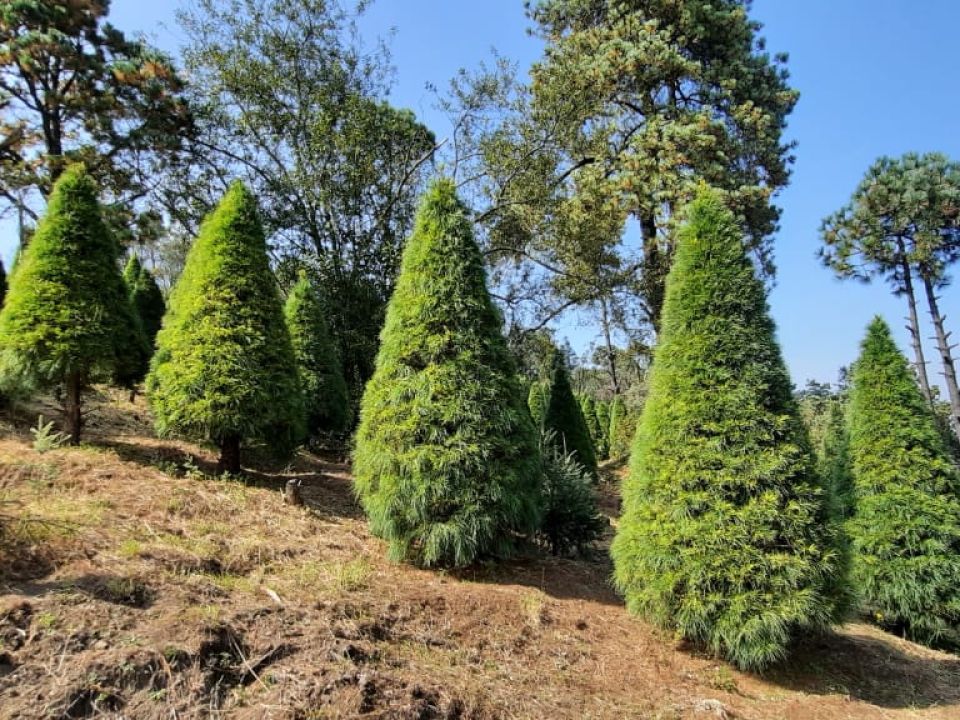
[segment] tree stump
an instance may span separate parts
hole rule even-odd
[[[290,478],[285,485],[284,497],[284,501],[288,504],[295,506],[302,506],[304,503],[301,493],[301,480],[298,478]]]

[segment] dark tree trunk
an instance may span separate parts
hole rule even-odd
[[[612,338],[610,330],[610,324],[607,304],[606,299],[601,299],[602,322],[606,348],[606,355],[608,364],[608,368],[613,388],[614,394],[620,395],[620,388],[616,366],[616,357],[612,342]]]
[[[65,413],[65,428],[72,445],[79,445],[81,436],[82,418],[81,406],[82,384],[80,377],[75,373],[69,375],[66,380]]]
[[[651,213],[640,218],[642,237],[642,274],[640,282],[641,291],[650,315],[649,319],[654,331],[658,336],[660,328],[660,320],[665,293],[665,282],[671,259],[669,255],[660,245],[658,240],[655,216]]]
[[[922,393],[928,404],[932,404],[932,398],[925,360],[922,347],[917,308],[916,296],[912,281],[912,274],[908,263],[904,258],[902,267],[903,275],[903,288],[908,300],[909,312],[909,322],[908,329],[911,335],[911,341],[915,357],[915,364]]]
[[[939,309],[935,288],[928,274],[923,273],[922,276],[930,314],[935,331],[937,343],[943,367],[943,374],[947,388],[950,406],[950,423],[954,433],[960,440],[960,392],[958,388],[957,375],[949,341],[950,333],[945,331],[944,318]]]
[[[241,472],[240,453],[241,439],[239,435],[235,434],[231,434],[226,436],[221,440],[220,445],[221,452],[218,464],[218,472],[223,473],[237,474]]]

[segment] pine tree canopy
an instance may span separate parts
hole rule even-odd
[[[563,451],[572,453],[592,477],[596,477],[597,470],[596,459],[590,434],[579,404],[571,388],[565,360],[561,352],[555,352],[553,359],[551,380],[547,407],[544,419],[545,430],[552,430],[555,434],[555,440]]]
[[[854,369],[849,412],[849,450],[854,486],[855,513],[848,527],[853,544],[853,578],[867,612],[880,624],[924,643],[957,647],[960,643],[960,480],[947,455],[946,445],[906,360],[896,346],[885,322],[879,316],[871,323]]]
[[[799,416],[766,303],[765,291],[746,252],[734,219],[715,191],[703,189],[688,209],[688,222],[680,236],[676,261],[668,279],[662,329],[651,371],[649,393],[633,448],[630,473],[623,486],[623,512],[612,548],[616,583],[626,597],[628,608],[746,669],[760,669],[782,658],[797,629],[824,626],[830,621],[833,604],[823,591],[834,573],[837,553],[824,520],[825,503],[806,433]]]
[[[68,430],[75,441],[79,438],[80,425],[79,394],[88,383],[123,373],[132,356],[142,351],[137,327],[118,266],[119,249],[102,218],[96,186],[82,165],[72,165],[61,175],[51,194],[46,213],[17,264],[0,318],[0,380],[4,385],[26,390],[67,383]]]
[[[236,182],[206,219],[188,255],[182,274],[170,296],[169,308],[157,340],[157,349],[146,385],[158,433],[214,442],[222,448],[221,467],[231,472],[239,469],[239,442],[249,440],[261,440],[280,456],[289,453],[301,439],[303,430],[303,402],[291,343],[284,321],[278,288],[267,258],[266,245],[255,198],[242,183]]]
[[[451,180],[436,181],[422,199],[413,231],[405,249],[396,288],[390,301],[375,370],[363,397],[354,462],[356,490],[369,519],[372,532],[388,541],[390,557],[425,565],[465,565],[484,555],[510,553],[516,534],[536,531],[540,515],[538,442],[509,350],[501,333],[502,318],[489,297],[483,260],[469,221]]]
[[[304,274],[292,288],[286,302],[284,312],[298,366],[306,411],[308,433],[314,435],[319,431],[330,431],[337,432],[346,429],[349,421],[349,401],[347,388],[339,358],[325,318],[325,308],[316,289]]]

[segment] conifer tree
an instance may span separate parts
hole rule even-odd
[[[549,385],[547,382],[538,380],[531,383],[527,401],[529,410],[535,426],[542,429],[543,427],[547,408],[549,401]]]
[[[894,343],[886,323],[877,316],[870,325],[854,368],[849,411],[849,449],[854,487],[855,513],[848,526],[853,545],[853,579],[861,594],[864,609],[880,625],[924,643],[957,647],[960,642],[960,481],[947,456],[944,440],[904,357]]]
[[[609,435],[610,425],[610,403],[604,400],[596,400],[595,415],[597,425],[598,439],[596,449],[599,458],[604,460],[610,458],[610,439]]]
[[[439,180],[426,192],[417,214],[414,231],[407,243],[395,291],[390,301],[375,370],[363,396],[354,463],[356,490],[375,534],[387,540],[391,558],[426,565],[467,565],[482,555],[510,553],[516,534],[536,531],[540,513],[540,462],[537,438],[501,328],[502,320],[487,291],[484,263],[465,210],[450,180]]]
[[[581,409],[581,413],[588,431],[595,456],[595,459],[598,454],[598,448],[600,440],[599,424],[596,415],[596,402],[592,396],[587,393],[582,393],[579,398],[579,404]]]
[[[156,336],[160,329],[166,308],[162,293],[152,273],[142,265],[137,255],[131,255],[125,268],[123,276],[127,287],[131,302],[140,320],[148,347],[153,350],[156,340]]]
[[[609,429],[609,454],[612,459],[623,460],[629,456],[636,429],[636,419],[630,414],[622,397],[616,396],[611,406]]]
[[[117,264],[119,248],[103,220],[96,186],[82,165],[73,165],[62,174],[51,194],[46,212],[31,241],[18,260],[0,319],[0,381],[6,388],[26,391],[64,385],[65,429],[74,444],[80,441],[82,421],[82,395],[91,383],[125,373],[134,355],[142,351],[137,326]]]
[[[347,388],[338,354],[327,325],[324,306],[316,289],[306,275],[302,275],[291,290],[286,302],[284,312],[298,366],[306,413],[308,434],[314,436],[321,431],[337,432],[346,429],[349,419],[349,401]]]
[[[168,311],[157,339],[157,349],[147,383],[148,397],[160,435],[175,435],[215,443],[220,449],[220,469],[239,473],[241,442],[262,440],[279,455],[290,453],[303,434],[303,400],[289,334],[286,329],[278,288],[267,258],[266,245],[255,198],[242,183],[236,182],[205,220],[187,258],[183,271],[171,294]]]
[[[574,455],[592,477],[596,477],[597,470],[596,459],[590,435],[579,404],[571,388],[565,359],[560,352],[555,352],[552,361],[552,368],[548,402],[544,419],[545,430],[552,430],[555,434],[555,440],[561,449]]]
[[[826,590],[834,576],[836,559],[815,463],[768,314],[764,287],[745,251],[735,220],[715,191],[702,190],[688,210],[688,222],[681,234],[676,261],[668,277],[662,329],[651,371],[650,388],[632,453],[630,474],[623,487],[624,508],[612,549],[617,584],[626,597],[628,608],[746,669],[760,669],[780,659],[797,630],[827,625],[834,605]]]

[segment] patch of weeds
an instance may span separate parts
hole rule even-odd
[[[136,557],[142,552],[142,545],[139,541],[132,539],[127,539],[122,542],[119,547],[119,553],[121,556],[129,558]]]
[[[39,628],[46,630],[48,630],[56,626],[58,621],[58,617],[54,612],[44,611],[36,614],[34,621]]]
[[[216,605],[207,604],[197,605],[188,607],[184,613],[185,618],[206,626],[211,626],[219,624],[222,612],[221,607]]]
[[[548,618],[543,593],[536,591],[530,591],[521,596],[520,603],[522,613],[527,624],[534,628],[538,628],[547,622]]]
[[[251,592],[255,589],[254,584],[250,579],[242,575],[238,575],[229,573],[199,573],[195,576],[206,581],[227,592],[239,591],[242,592]]]
[[[368,587],[370,578],[373,572],[373,568],[365,557],[360,557],[343,563],[335,562],[326,566],[332,586],[343,592],[355,592]]]
[[[130,577],[107,577],[96,579],[88,584],[87,591],[96,598],[106,602],[133,607],[146,607],[153,600],[154,592],[150,587],[136,578]]]
[[[721,665],[714,668],[713,673],[709,681],[710,686],[715,689],[724,691],[733,694],[739,693],[739,688],[735,678],[729,668]]]

